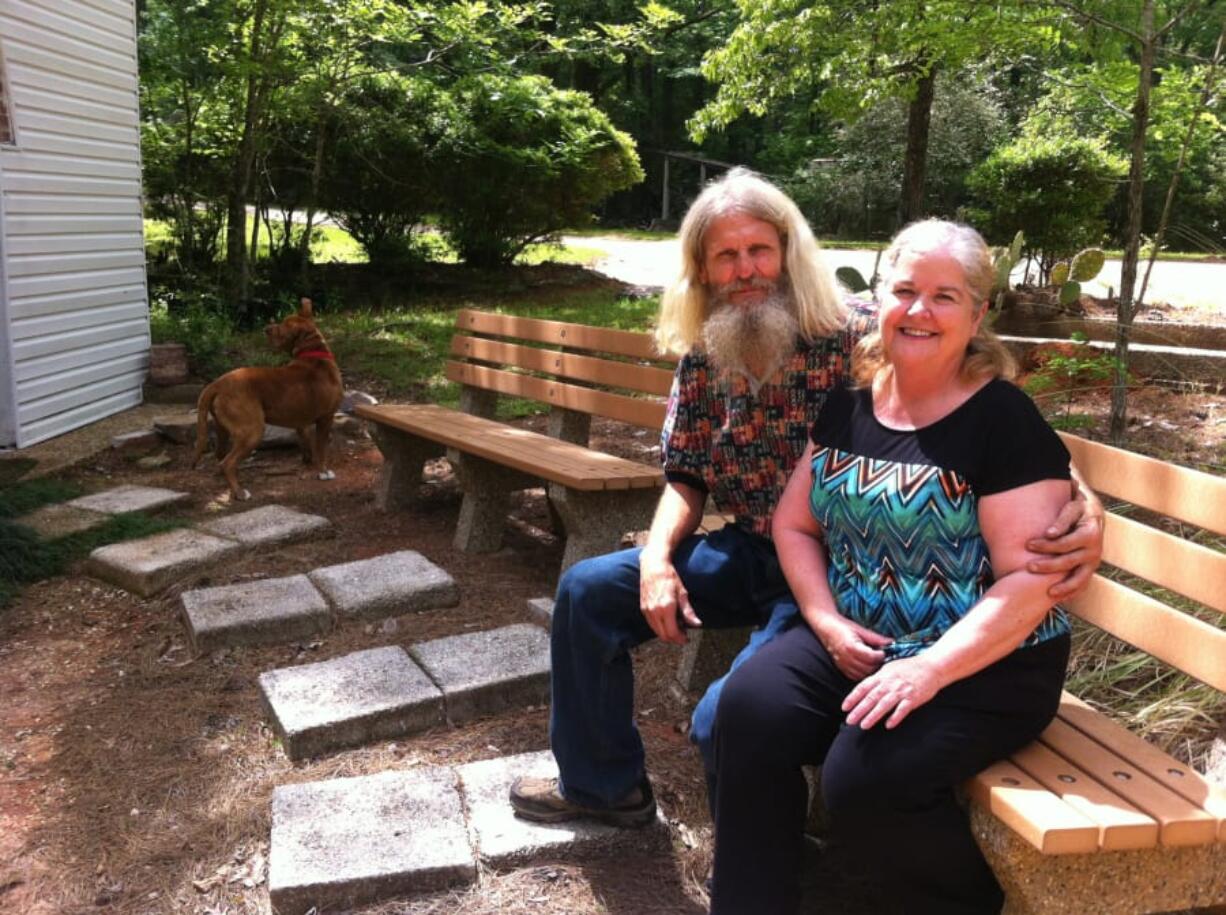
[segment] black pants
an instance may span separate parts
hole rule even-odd
[[[791,915],[799,906],[799,882],[807,793],[801,765],[823,765],[821,790],[834,838],[844,843],[907,913],[999,913],[1003,894],[975,843],[954,794],[955,787],[992,762],[1034,740],[1056,713],[1069,653],[1069,638],[1063,637],[1017,651],[976,674],[951,685],[888,732],[881,723],[869,730],[845,726],[841,703],[854,684],[842,674],[803,620],[765,647],[731,676],[721,698],[715,724],[716,786],[716,839],[712,915]]]

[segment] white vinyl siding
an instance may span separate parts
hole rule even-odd
[[[0,341],[8,351],[8,372],[0,372],[0,411],[0,446],[33,444],[139,403],[148,364],[149,332],[142,222],[135,0],[0,0],[0,57],[13,126],[13,144],[0,147],[0,285]],[[5,403],[12,415],[5,429]]]

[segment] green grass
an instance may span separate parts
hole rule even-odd
[[[320,323],[346,377],[346,385],[374,383],[387,399],[434,402],[455,407],[459,398],[458,386],[444,378],[444,367],[450,339],[455,332],[455,314],[459,308],[473,308],[630,330],[648,331],[659,303],[654,298],[634,299],[617,298],[603,288],[575,293],[544,305],[529,299],[507,302],[468,298],[447,307],[425,308],[417,305],[329,314]],[[270,352],[259,332],[234,336],[228,344],[235,364],[283,364],[284,355]],[[525,415],[545,408],[527,401],[508,401],[506,416]]]
[[[65,501],[81,495],[81,489],[76,484],[64,481],[40,478],[5,486],[0,492],[0,519],[11,519],[31,512],[45,505]]]
[[[337,263],[367,263],[368,259],[361,245],[341,227],[334,225],[318,225],[313,228],[311,250],[312,262],[316,264]],[[605,251],[594,247],[571,246],[558,243],[542,243],[528,246],[515,260],[516,264],[532,265],[549,262],[567,264],[590,265],[604,256]],[[169,247],[172,239],[169,223],[161,220],[144,219],[146,249],[151,253]],[[426,232],[430,239],[428,247],[431,260],[442,263],[457,263],[459,258],[446,239],[434,232]],[[262,226],[257,245],[257,259],[268,259],[270,250],[270,240],[266,228]],[[282,230],[275,220],[273,226],[273,240],[281,239]],[[666,238],[672,233],[653,233]]]
[[[74,497],[80,493],[79,487],[70,483],[41,479],[17,483],[0,492],[0,610],[16,597],[23,585],[62,573],[68,564],[84,557],[95,548],[111,543],[142,537],[183,526],[187,521],[170,518],[153,519],[140,513],[114,515],[97,528],[48,541],[40,540],[31,529],[12,520],[40,507]]]

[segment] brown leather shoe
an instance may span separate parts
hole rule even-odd
[[[589,819],[619,827],[640,827],[651,823],[656,817],[656,804],[650,783],[646,778],[621,801],[609,808],[596,808],[584,807],[565,798],[561,793],[558,778],[520,777],[513,782],[510,789],[510,802],[517,816],[535,822],[552,823],[580,819]]]

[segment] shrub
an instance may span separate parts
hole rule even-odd
[[[1106,151],[1101,142],[1079,138],[1023,136],[995,149],[970,175],[968,185],[977,198],[977,205],[967,209],[965,216],[994,243],[1007,243],[1019,229],[1024,233],[1027,254],[1038,258],[1042,280],[1046,280],[1052,264],[1102,240],[1106,226],[1103,213],[1127,167],[1125,160]]]
[[[447,94],[427,81],[388,74],[365,79],[350,96],[337,130],[323,185],[326,209],[363,247],[372,265],[385,266],[421,258],[414,229],[437,202],[437,149],[447,126],[458,117]]]
[[[582,224],[592,207],[613,193],[641,182],[643,174],[632,139],[614,126],[585,93],[559,90],[543,77],[510,78],[487,75],[463,80],[452,90],[458,116],[441,147],[439,177],[444,184],[440,223],[465,262],[481,268],[509,263],[525,246],[569,225]]]
[[[190,363],[195,373],[203,378],[214,378],[228,370],[229,364],[225,350],[235,330],[217,300],[208,294],[162,291],[151,298],[150,324],[152,343],[178,342],[186,346]]]

